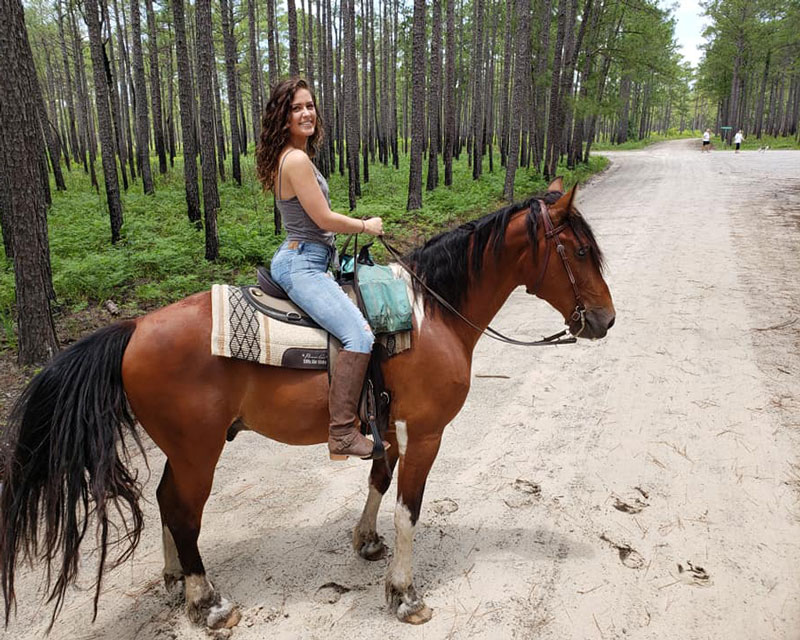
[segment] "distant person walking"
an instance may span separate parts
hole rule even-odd
[[[711,148],[711,131],[707,128],[703,134],[702,141],[702,145],[701,152],[710,152]]]
[[[735,153],[739,153],[741,144],[745,140],[741,129],[735,134],[734,138],[735,148]]]

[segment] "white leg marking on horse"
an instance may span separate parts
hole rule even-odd
[[[175,543],[172,535],[167,526],[162,526],[162,535],[164,559],[165,562],[164,571],[165,576],[172,576],[178,579],[182,574],[182,567],[179,560]]]
[[[395,427],[398,444],[399,455],[404,456],[406,452],[408,440],[407,425],[406,420],[395,420]]]
[[[386,547],[377,532],[377,516],[383,495],[370,483],[367,501],[360,519],[353,532],[353,548],[361,557],[367,560],[377,560],[385,556]]]
[[[185,585],[187,605],[197,605],[212,598],[214,593],[213,587],[205,575],[200,575],[194,574],[185,576]]]
[[[219,595],[205,575],[194,574],[185,576],[186,599],[188,614],[192,621],[199,624],[203,623],[211,629],[235,626],[241,618],[241,614],[233,603]]]
[[[394,553],[388,571],[388,580],[393,587],[402,593],[412,585],[412,551],[413,537],[415,528],[411,521],[411,515],[409,509],[399,500],[396,504],[394,520],[396,531],[396,541]]]

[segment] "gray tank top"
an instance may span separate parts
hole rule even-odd
[[[275,201],[281,216],[283,224],[287,232],[287,239],[295,241],[309,241],[333,246],[335,234],[321,229],[312,219],[305,210],[296,196],[286,200],[280,199],[282,166],[291,151],[284,155],[279,168],[278,181],[278,196]],[[330,207],[329,188],[327,182],[324,177],[312,163],[313,168],[320,188]]]

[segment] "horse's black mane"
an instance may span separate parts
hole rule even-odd
[[[491,246],[494,257],[499,256],[505,244],[505,232],[513,214],[525,209],[529,210],[526,220],[527,231],[535,255],[537,247],[536,237],[540,214],[540,199],[549,205],[553,204],[564,194],[552,190],[543,196],[534,196],[522,202],[517,202],[433,237],[422,246],[411,251],[406,257],[408,264],[426,284],[454,307],[460,310],[470,277],[479,274],[482,269],[487,247]],[[569,222],[574,230],[591,249],[591,256],[598,268],[603,269],[603,257],[590,226],[574,208],[569,214]],[[417,295],[422,295],[426,306],[435,305],[441,307],[440,303],[414,280],[414,287]]]

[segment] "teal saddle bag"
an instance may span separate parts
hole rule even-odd
[[[358,254],[357,274],[355,278],[366,317],[375,334],[388,334],[412,330],[412,308],[409,300],[407,283],[404,279],[397,277],[390,267],[375,264],[369,253],[370,244],[362,247]],[[341,277],[344,281],[354,279],[354,267],[356,262],[353,256],[343,254],[340,259]]]

